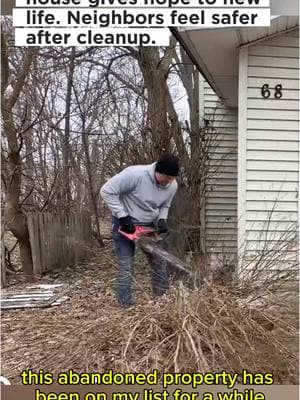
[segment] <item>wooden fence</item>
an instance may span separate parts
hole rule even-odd
[[[1,270],[0,274],[1,288],[5,287],[6,285],[6,267],[5,256],[5,252],[4,237],[2,233],[1,234]]]
[[[33,261],[33,266],[34,274],[39,274],[53,269],[72,265],[76,262],[86,257],[92,240],[91,219],[89,213],[73,214],[63,213],[59,214],[45,213],[28,213],[27,217],[30,239]]]

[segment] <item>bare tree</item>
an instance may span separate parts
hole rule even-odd
[[[3,125],[5,137],[7,141],[7,151],[3,155],[7,163],[7,174],[3,180],[6,197],[5,210],[5,223],[13,233],[19,242],[20,252],[23,270],[28,280],[33,276],[33,267],[31,250],[27,222],[20,201],[23,166],[21,158],[21,151],[23,144],[22,121],[18,121],[14,116],[14,111],[17,101],[21,102],[22,93],[30,74],[30,68],[37,55],[37,49],[33,48],[28,48],[19,53],[20,60],[14,74],[9,66],[9,52],[6,35],[3,31],[1,37],[2,51],[1,74],[2,78],[1,99],[1,108],[3,120]]]
[[[67,79],[66,95],[65,106],[65,124],[64,131],[62,148],[63,158],[63,187],[62,185],[63,194],[62,198],[64,199],[66,209],[69,210],[71,206],[71,198],[70,175],[70,158],[71,154],[70,143],[70,124],[71,112],[72,92],[73,80],[74,76],[75,64],[75,47],[72,47],[68,62]]]

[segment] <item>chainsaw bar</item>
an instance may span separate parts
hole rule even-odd
[[[160,247],[159,243],[165,240],[169,235],[168,231],[165,235],[159,235],[158,232],[153,229],[148,227],[136,226],[136,230],[133,234],[129,234],[124,232],[119,228],[118,232],[124,236],[129,240],[137,242],[143,251],[148,255],[155,258],[168,265],[169,269],[173,270],[177,275],[192,278],[192,275],[185,264],[181,260]]]

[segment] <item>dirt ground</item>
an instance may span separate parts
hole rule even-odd
[[[254,310],[224,286],[212,285],[189,294],[183,290],[178,297],[180,286],[175,286],[168,295],[158,300],[152,298],[149,267],[145,256],[138,250],[135,265],[135,307],[125,310],[119,307],[115,298],[114,287],[117,268],[110,237],[106,236],[104,248],[94,247],[90,258],[74,266],[54,271],[38,278],[38,283],[65,284],[64,295],[69,299],[60,305],[38,309],[1,310],[1,374],[14,383],[21,383],[20,373],[26,369],[49,371],[55,375],[72,369],[78,372],[105,372],[111,370],[122,372],[151,372],[153,368],[164,371],[184,370],[184,372],[226,370],[235,372],[242,369],[273,372],[277,383],[298,384],[298,322],[298,308],[289,301],[283,307],[280,299],[268,305],[268,310],[263,307]],[[16,251],[11,260],[18,272],[8,276],[8,286],[3,292],[14,292],[25,288]]]
[[[114,329],[115,325],[121,326],[134,313],[134,309],[124,310],[120,308],[116,301],[114,293],[114,281],[116,273],[116,265],[110,240],[106,240],[104,249],[95,249],[94,254],[89,260],[61,271],[54,271],[40,278],[37,283],[61,283],[67,285],[64,295],[70,298],[60,305],[42,309],[2,310],[1,320],[2,374],[13,382],[20,383],[20,372],[25,369],[60,371],[64,366],[83,371],[104,371],[114,367],[122,350],[123,343],[121,338],[113,343],[109,343],[109,329]],[[149,268],[143,255],[138,253],[136,259],[135,282],[135,291],[136,307],[143,307],[143,304],[153,301],[151,297]],[[87,353],[85,359],[75,361],[73,352],[76,338],[85,338],[86,342],[91,342],[92,329],[95,322],[100,331],[98,332],[101,337],[98,348],[87,348]],[[20,274],[9,275],[8,286],[2,291],[18,291],[25,286]],[[18,254],[12,257],[12,262],[18,263]]]

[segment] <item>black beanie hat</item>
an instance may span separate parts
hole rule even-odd
[[[172,154],[166,153],[159,157],[159,158],[156,164],[155,171],[169,176],[178,176],[179,172],[179,167],[178,158]]]

